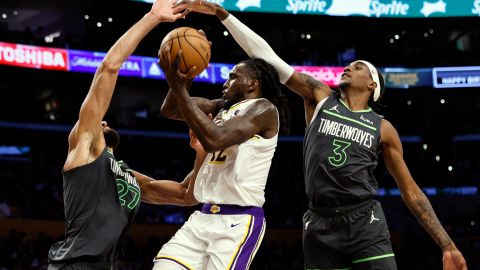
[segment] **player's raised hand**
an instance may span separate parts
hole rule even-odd
[[[186,14],[185,15],[191,12],[196,12],[205,14],[210,15],[215,15],[218,7],[220,7],[217,5],[204,0],[184,0],[177,2],[174,6],[174,10],[177,12],[183,12]]]
[[[181,49],[178,52],[174,60],[172,61],[170,52],[171,48],[166,46],[166,61],[160,61],[160,65],[164,72],[168,83],[172,91],[178,91],[185,87],[188,88],[188,86],[194,78],[193,74],[196,70],[196,66],[191,67],[186,73],[182,73],[179,68],[179,64],[182,57],[183,57],[183,53]]]
[[[189,11],[176,11],[178,10],[174,8],[175,1],[173,0],[156,0],[152,6],[150,13],[154,15],[159,21],[164,22],[172,22],[180,18],[184,18],[188,12]]]
[[[466,262],[463,256],[460,251],[456,250],[451,251],[449,250],[443,252],[443,270],[467,270]]]

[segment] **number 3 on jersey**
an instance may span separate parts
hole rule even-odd
[[[227,157],[223,152],[226,150],[221,150],[223,151],[217,152],[219,153],[215,152],[212,153],[212,157],[209,162],[209,164],[224,164]]]
[[[333,156],[328,156],[328,160],[330,164],[336,167],[342,166],[346,161],[348,159],[346,151],[345,151],[351,144],[352,143],[343,141],[335,139],[334,139],[333,144]]]

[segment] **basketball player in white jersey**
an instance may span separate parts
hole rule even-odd
[[[271,163],[277,143],[279,127],[286,128],[288,112],[277,73],[272,66],[261,59],[242,61],[234,67],[223,87],[223,98],[215,100],[189,97],[188,90],[191,80],[188,75],[181,73],[178,69],[178,62],[181,56],[181,50],[175,60],[169,59],[161,64],[171,88],[162,107],[162,113],[171,119],[184,120],[197,136],[205,150],[209,153],[201,167],[194,186],[194,195],[197,201],[203,204],[202,210],[192,214],[189,219],[170,241],[163,246],[154,260],[154,269],[248,269],[264,235],[265,221],[262,206],[265,200],[264,191]],[[208,112],[215,116],[212,122],[207,116]]]

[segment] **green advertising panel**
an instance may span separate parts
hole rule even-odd
[[[344,16],[388,17],[397,18],[447,17],[480,16],[480,0],[209,0],[209,2],[218,3],[230,11],[245,12],[255,12],[276,13]],[[135,0],[133,1],[153,2],[153,0]]]

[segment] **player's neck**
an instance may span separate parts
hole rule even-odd
[[[261,95],[257,92],[253,92],[251,93],[247,93],[245,96],[244,100],[252,99],[256,99],[261,98]]]
[[[223,109],[227,110],[234,105],[236,105],[236,104],[244,102],[244,101],[256,98],[259,98],[257,97],[247,97],[245,98],[240,99],[233,101],[226,101],[224,104]]]
[[[346,106],[352,111],[357,111],[364,110],[368,109],[368,103],[369,95],[365,95],[369,93],[364,93],[356,91],[342,91],[342,94],[341,99]]]

